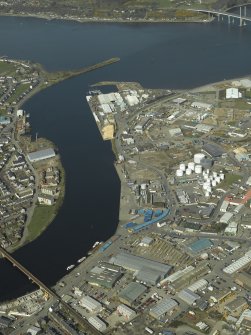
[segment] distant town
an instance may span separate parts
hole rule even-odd
[[[251,324],[251,239],[251,146],[250,141],[251,77],[216,83],[188,91],[146,89],[137,83],[106,83],[116,85],[117,91],[102,94],[102,86],[93,87],[86,98],[103,140],[111,140],[116,158],[115,166],[121,182],[120,216],[116,234],[107,241],[96,241],[91,250],[74,264],[68,266],[69,273],[52,288],[58,299],[42,289],[0,305],[0,326],[4,334],[124,334],[203,335],[250,334]],[[26,191],[34,201],[51,206],[57,195],[60,181],[60,171],[54,163],[55,151],[51,148],[26,154],[16,148],[12,151],[6,148],[13,147],[13,132],[7,132],[9,124],[3,126],[2,131],[9,140],[2,147],[10,162],[3,170],[3,184],[19,201],[20,191]],[[25,189],[19,190],[20,178],[14,167],[16,161],[25,163],[19,173],[29,177]],[[28,115],[19,110],[15,119],[21,120]],[[31,199],[28,207],[22,206],[24,214],[31,206]]]

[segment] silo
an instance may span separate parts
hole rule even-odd
[[[224,180],[225,176],[223,173],[222,174],[221,172],[219,176],[221,180]]]
[[[190,168],[187,168],[186,171],[186,175],[191,175],[192,171]]]
[[[184,172],[180,169],[179,169],[177,170],[176,171],[176,176],[178,177],[182,177]]]
[[[195,168],[195,163],[193,162],[189,162],[188,164],[188,168],[190,168],[193,172]]]
[[[186,165],[183,163],[181,163],[180,166],[180,170],[185,171],[186,169]]]
[[[200,165],[195,165],[195,173],[197,174],[201,174],[202,172],[202,166]]]
[[[217,183],[216,180],[212,180],[212,186],[215,187]]]
[[[221,182],[221,178],[217,176],[215,179],[216,182],[219,183]]]

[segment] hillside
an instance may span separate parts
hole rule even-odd
[[[66,18],[84,20],[103,20],[126,21],[185,21],[204,20],[206,16],[188,11],[185,9],[194,8],[219,8],[223,9],[245,1],[243,0],[157,0],[9,0],[0,2],[0,14],[42,16],[52,18],[56,17],[61,18]]]

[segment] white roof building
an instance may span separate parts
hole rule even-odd
[[[225,200],[224,200],[220,208],[220,211],[225,213],[226,212],[229,205],[229,202]]]
[[[224,223],[226,224],[232,219],[233,215],[233,213],[227,212],[225,213],[224,213],[222,217],[220,219],[220,223]]]
[[[103,322],[100,318],[96,316],[93,316],[89,318],[88,321],[91,324],[97,329],[101,332],[105,331],[107,327],[105,323],[106,322]]]
[[[200,296],[192,291],[191,291],[188,289],[184,289],[180,291],[177,296],[182,300],[189,305],[192,305],[196,300],[200,299]]]
[[[227,273],[228,274],[232,274],[240,270],[244,267],[248,265],[251,261],[251,250],[249,250],[245,255],[234,262],[225,268],[224,267],[223,272]]]
[[[80,305],[88,310],[88,311],[93,312],[97,312],[101,310],[102,309],[102,305],[96,300],[89,296],[84,296],[79,302]]]
[[[238,88],[230,88],[226,89],[226,99],[237,99],[242,97],[242,95],[239,91]]]
[[[30,162],[35,162],[46,159],[50,158],[55,157],[55,151],[51,148],[47,148],[49,149],[46,149],[30,153],[27,155]]]
[[[231,235],[235,235],[237,234],[238,224],[239,223],[232,221],[234,222],[229,223],[225,230],[225,234]]]
[[[188,287],[186,288],[189,290],[193,292],[198,292],[196,291],[204,290],[208,285],[208,281],[204,279],[199,279],[199,280],[195,282],[191,285]]]
[[[152,308],[150,310],[150,315],[157,319],[159,319],[163,316],[168,313],[170,314],[173,310],[175,308],[178,306],[178,303],[174,300],[170,298],[164,298]]]
[[[135,317],[136,316],[136,312],[134,310],[123,304],[120,304],[117,308],[117,312],[123,316],[127,319],[131,319]]]

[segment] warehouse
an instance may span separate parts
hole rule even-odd
[[[195,108],[208,110],[212,109],[212,105],[207,103],[201,102],[193,102],[191,105],[191,107]]]
[[[181,278],[195,269],[193,266],[190,265],[185,268],[181,270],[179,270],[175,272],[166,278],[162,281],[161,280],[161,284],[164,284],[166,282],[172,283]]]
[[[245,299],[242,297],[238,297],[232,301],[226,305],[225,305],[224,309],[228,311],[231,315],[236,317],[240,315],[248,306],[246,299]]]
[[[222,217],[220,219],[220,223],[228,224],[228,222],[232,219],[233,215],[233,213],[227,212],[225,213],[224,213]]]
[[[86,279],[90,284],[100,286],[107,288],[112,288],[115,284],[122,276],[123,275],[120,270],[120,267],[107,263],[103,262],[96,266],[91,269],[91,270],[87,275],[87,279]]]
[[[224,200],[220,208],[220,211],[225,213],[226,212],[229,205],[229,202],[225,200]]]
[[[178,293],[178,297],[182,300],[189,305],[192,305],[196,300],[200,299],[200,296],[197,294],[193,292],[188,289],[184,289],[182,290]]]
[[[170,298],[164,298],[152,308],[150,310],[150,315],[157,319],[159,319],[165,315],[166,314],[171,314],[171,313],[178,305],[178,303],[174,300]]]
[[[199,280],[195,282],[187,288],[189,290],[193,292],[195,292],[203,290],[207,287],[208,283],[208,281],[204,279],[199,279]]]
[[[132,271],[137,272],[134,274],[138,277],[136,278],[141,278],[143,273],[144,274],[148,274],[149,276],[149,281],[151,281],[153,272],[154,270],[154,276],[158,276],[162,279],[169,273],[172,267],[169,265],[158,262],[141,257],[130,254],[125,252],[122,252],[112,257],[109,262],[116,265],[121,266],[126,269]],[[147,282],[148,278],[144,278],[144,281]]]
[[[225,273],[232,274],[240,270],[246,266],[251,262],[251,255],[249,250],[243,257],[242,257],[225,268],[223,270]]]
[[[214,144],[205,144],[202,148],[202,150],[212,157],[215,158],[220,157],[222,156],[224,152],[221,148]]]
[[[120,304],[117,308],[117,312],[128,320],[129,320],[135,317],[136,316],[136,312],[127,306],[123,304]]]
[[[248,290],[251,290],[251,274],[246,272],[240,272],[242,273],[237,273],[235,279],[236,284],[241,285],[239,286],[243,287]]]
[[[98,312],[102,309],[102,305],[96,300],[89,296],[84,296],[79,302],[80,305],[88,310],[88,311],[93,312]]]
[[[188,245],[188,248],[195,253],[199,252],[212,247],[213,246],[213,242],[209,239],[205,239],[207,238],[203,239],[199,239],[196,241]]]
[[[30,162],[35,162],[46,159],[50,158],[55,157],[55,151],[51,148],[47,148],[49,149],[46,149],[34,152],[28,154],[28,158]]]
[[[105,331],[107,327],[106,326],[105,322],[103,322],[100,318],[96,316],[93,316],[88,319],[88,322],[101,332]]]
[[[126,304],[130,306],[148,289],[143,285],[139,283],[135,282],[132,282],[126,286],[118,295],[121,302]]]

